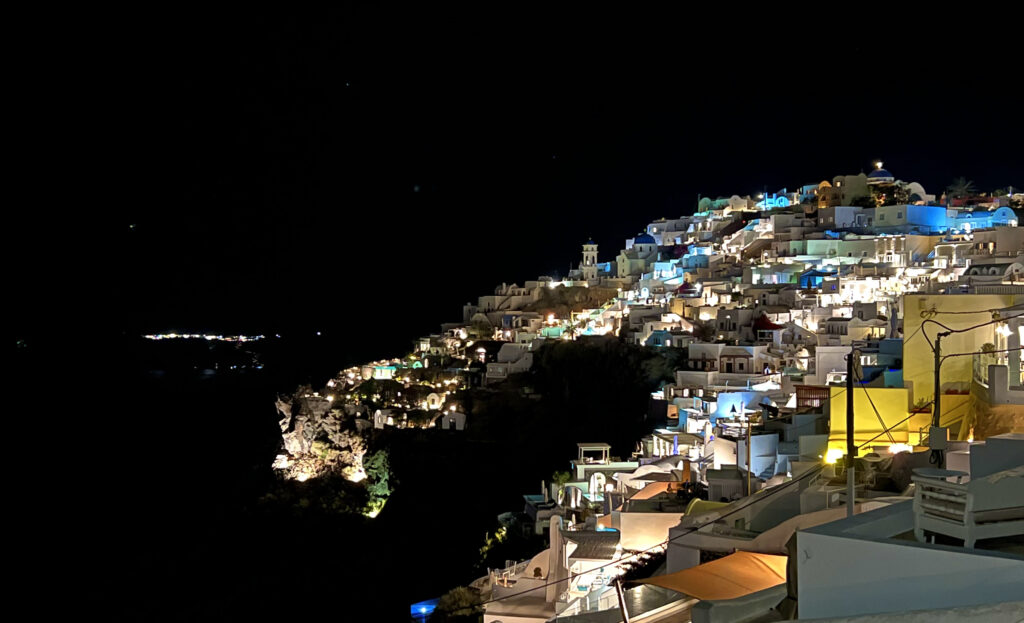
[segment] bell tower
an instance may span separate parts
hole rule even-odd
[[[597,279],[597,267],[598,245],[591,240],[583,245],[583,260],[580,267],[584,280],[589,281]]]

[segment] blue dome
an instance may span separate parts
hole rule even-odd
[[[634,238],[634,245],[639,244],[656,244],[656,240],[650,234],[643,233]]]
[[[884,169],[876,169],[866,176],[870,179],[887,178],[892,178],[894,177],[891,173]]]

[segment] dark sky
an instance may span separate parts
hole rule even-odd
[[[397,344],[460,316],[461,304],[499,284],[565,270],[589,235],[601,244],[601,260],[611,259],[624,240],[654,218],[692,213],[698,193],[715,196],[795,186],[866,169],[878,158],[901,179],[919,181],[934,193],[962,174],[984,188],[1024,184],[1019,97],[1019,51],[995,34],[965,46],[952,33],[903,30],[866,21],[822,28],[785,23],[762,30],[754,19],[745,29],[658,19],[596,27],[534,15],[380,14],[349,9],[327,15],[140,15],[131,29],[109,25],[84,48],[65,53],[71,68],[56,79],[27,72],[31,82],[54,92],[25,99],[34,116],[62,115],[65,100],[82,102],[64,122],[78,141],[57,135],[28,149],[41,160],[66,141],[59,163],[89,170],[77,201],[97,244],[84,254],[101,260],[86,288],[114,310],[105,317],[126,330],[355,331],[361,322],[393,327]],[[49,298],[33,272],[24,271],[13,287],[51,312],[61,302]],[[15,225],[37,233],[48,217],[28,206]],[[29,305],[22,320],[39,322],[42,317]],[[39,246],[30,234],[21,241],[30,252]]]

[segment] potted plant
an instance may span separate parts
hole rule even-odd
[[[911,413],[927,413],[931,411],[931,403],[934,401],[929,397],[922,397],[916,401]]]

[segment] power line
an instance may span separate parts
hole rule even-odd
[[[668,539],[646,549],[634,552],[624,557],[588,570],[588,573],[594,571],[618,564],[626,560],[652,551],[663,546],[666,546],[673,541],[703,528],[715,522],[730,516],[746,508],[757,501],[755,500],[742,506],[736,508],[722,515],[716,517],[698,526],[695,526],[676,536]],[[547,582],[539,586],[526,590],[481,602],[481,606],[515,597],[550,586],[565,583],[571,582],[574,577],[578,577],[578,575],[568,577],[564,579]],[[777,487],[767,490],[765,494],[757,499],[763,500],[807,478],[812,475],[820,472],[824,466],[819,467],[808,470],[808,472],[793,480]],[[1007,318],[1000,318],[964,329],[956,330],[951,329],[934,320],[928,319],[924,322],[933,322],[952,332],[960,333],[1021,316],[1024,316],[1024,314],[1020,314]],[[951,354],[944,357],[951,357],[987,353],[1019,351],[1024,347],[989,351],[976,351],[972,352]],[[867,389],[861,385],[873,409],[881,424],[885,427],[885,424],[873,402]],[[862,448],[875,439],[883,434],[887,434],[894,443],[895,443],[890,433],[892,427],[888,427],[870,440],[859,446],[858,449]],[[941,415],[947,415],[969,403],[966,401]],[[845,387],[829,398],[834,398],[842,394],[846,389]],[[922,331],[924,323],[918,328],[927,340],[927,334]],[[892,426],[897,426],[911,417],[911,415]],[[969,312],[972,313],[980,313],[987,310],[982,310],[977,312]],[[932,404],[934,400],[926,404],[925,406]],[[856,376],[863,382],[859,375]]]
[[[857,447],[858,451],[859,450],[871,443],[877,438],[903,423],[912,418],[915,413],[911,413],[907,417],[893,425]],[[931,405],[933,401],[929,401],[924,407]]]
[[[873,401],[868,390],[863,384],[863,380],[861,376],[857,371],[857,366],[852,366],[856,377],[859,382],[861,387],[865,394],[879,422],[888,436],[891,444],[896,442],[886,427],[886,424],[883,419]]]
[[[943,362],[947,358],[980,354],[987,354],[1019,351],[1024,349],[1024,347],[1016,347],[1014,348],[992,350],[981,350],[962,353],[956,353],[945,355],[942,358]]]
[[[861,449],[870,444],[883,434],[894,429],[901,424],[912,418],[917,413],[911,413],[909,416],[898,422],[869,440],[858,446],[858,450]],[[969,401],[965,401],[960,404],[952,408],[940,415],[940,419],[965,406],[971,403]],[[923,408],[931,405],[935,401],[930,401],[918,408]]]
[[[986,351],[981,350],[963,353],[956,353],[944,356],[943,358],[948,357],[962,356],[1003,352],[1010,352],[1024,350],[1024,347]],[[897,426],[910,419],[915,414],[912,414],[906,418],[886,429],[857,448],[860,449],[869,444],[882,435],[887,433]],[[969,401],[965,401],[940,415],[940,420],[944,417],[970,403]],[[922,408],[930,406],[934,403],[933,399],[917,408]],[[876,415],[878,414],[876,408]],[[890,434],[890,441],[892,439]]]
[[[920,332],[924,325],[922,323],[913,334],[909,337],[904,339],[903,344],[904,348],[910,340]]]
[[[825,467],[822,465],[815,468],[810,469],[799,477],[791,481],[767,490],[755,500],[699,525],[689,529],[685,532],[648,548],[634,552],[624,557],[588,570],[587,573],[605,568],[620,563],[629,558],[633,558],[667,545],[673,541],[714,523],[747,508],[758,501],[776,494],[782,490],[820,472]],[[581,573],[564,579],[547,582],[539,586],[526,590],[481,602],[481,606],[526,594],[527,593],[554,585],[570,582]]]
[[[952,315],[959,314],[970,314],[995,313],[1003,311],[1007,311],[1019,308],[1024,307],[1024,303],[1023,303],[1005,307],[971,311],[943,311],[935,309],[921,311],[922,318],[927,314],[929,318],[937,314],[948,314]]]
[[[945,329],[950,333],[962,333],[986,326],[1014,319],[1019,317],[1024,316],[1024,313],[1011,316],[994,318],[992,320],[962,329],[953,329],[933,319],[929,318],[923,321],[921,325],[922,333],[928,342],[933,352],[936,348],[923,329],[924,325],[928,323],[934,323]]]

